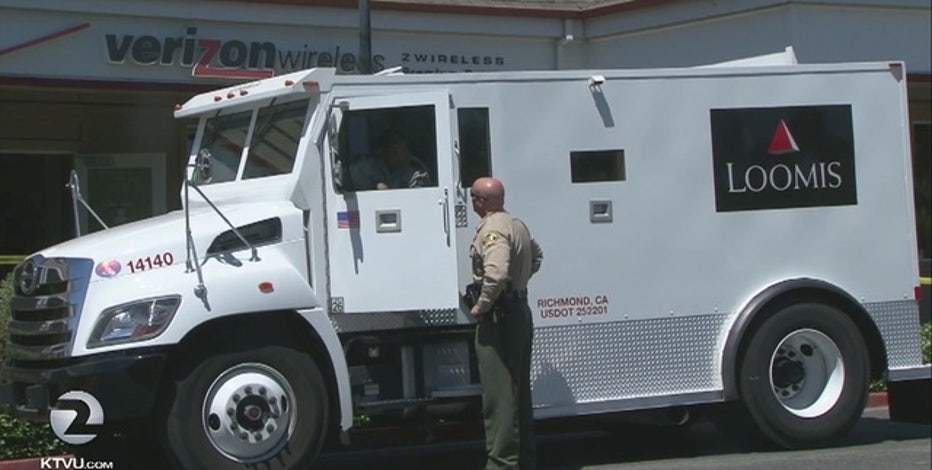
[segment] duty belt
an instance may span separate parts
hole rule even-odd
[[[518,299],[521,300],[526,300],[527,298],[527,289],[521,289],[519,290],[508,290],[503,294],[513,296]]]

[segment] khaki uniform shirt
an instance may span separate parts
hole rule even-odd
[[[500,294],[504,291],[510,281],[513,290],[525,290],[531,276],[539,270],[544,256],[539,245],[532,237],[524,223],[507,212],[499,211],[487,213],[479,224],[470,252],[472,262],[474,282],[482,282],[482,289],[477,305],[481,313],[487,312]]]

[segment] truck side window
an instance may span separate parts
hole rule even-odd
[[[243,179],[255,178],[290,173],[293,168],[299,141],[304,131],[304,125],[308,107],[308,100],[303,99],[274,105],[259,110],[243,174]]]
[[[343,189],[351,191],[388,190],[437,186],[437,153],[434,106],[412,106],[408,107],[353,111],[344,113],[339,136],[340,157],[345,170],[343,176]]]
[[[252,110],[232,114],[215,116],[207,120],[201,147],[209,150],[212,156],[212,176],[210,181],[196,181],[201,184],[221,183],[235,180],[245,145],[251,117]]]
[[[605,150],[601,151],[574,151],[570,153],[571,165],[571,182],[576,183],[600,182],[609,181],[622,181],[626,180],[624,157],[624,150]]]
[[[461,183],[463,187],[470,187],[477,178],[485,176],[491,176],[490,164],[489,108],[461,108],[457,110],[460,150],[460,171]]]

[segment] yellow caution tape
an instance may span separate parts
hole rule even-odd
[[[26,255],[0,255],[0,265],[17,265],[26,259]]]

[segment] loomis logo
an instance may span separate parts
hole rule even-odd
[[[853,134],[850,104],[775,108],[716,109],[711,111],[712,140],[716,198],[717,212],[821,206],[852,205],[857,204]]]
[[[90,394],[82,391],[69,391],[59,397],[56,408],[50,411],[50,424],[55,434],[63,441],[69,444],[76,445],[84,444],[93,440],[97,435],[98,428],[103,425],[104,419],[103,409],[97,399]]]

